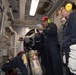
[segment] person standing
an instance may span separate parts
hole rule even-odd
[[[62,45],[62,49],[65,54],[66,60],[66,66],[67,72],[66,70],[66,75],[76,75],[73,73],[71,73],[68,67],[68,63],[70,63],[68,61],[69,57],[70,47],[71,45],[76,44],[76,11],[74,11],[76,8],[75,3],[71,2],[73,1],[67,1],[69,2],[65,2],[63,6],[62,6],[60,10],[61,12],[62,17],[66,18],[67,21],[66,22],[63,28],[63,36]]]
[[[46,56],[45,54],[46,58],[46,63],[47,75],[63,75],[62,69],[62,65],[61,60],[60,51],[58,41],[57,31],[57,27],[55,23],[51,22],[50,21],[48,17],[46,16],[45,15],[42,19],[42,21],[43,27],[39,29],[42,30],[43,30],[43,32],[45,36],[45,50]]]

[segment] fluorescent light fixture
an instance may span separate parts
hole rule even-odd
[[[34,16],[36,12],[39,2],[39,0],[32,0],[31,3],[30,14],[30,16]]]

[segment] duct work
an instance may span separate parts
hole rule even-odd
[[[51,16],[55,11],[62,3],[66,1],[67,0],[58,0],[51,9],[47,14],[49,16]]]

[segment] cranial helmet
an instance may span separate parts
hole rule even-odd
[[[45,16],[42,18],[42,22],[48,21],[48,24],[52,22],[51,21],[47,16]]]
[[[42,22],[44,22],[48,20],[49,18],[46,16],[45,16],[42,18]]]

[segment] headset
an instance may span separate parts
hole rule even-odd
[[[76,4],[75,6],[74,2],[70,1],[71,2],[67,2],[64,7],[66,8],[64,9],[68,12],[72,11],[70,10],[75,10],[76,8]]]
[[[43,23],[44,21],[48,21],[48,23],[51,23],[51,20],[46,16],[45,15],[42,19]]]
[[[50,21],[52,20],[48,19],[48,24],[52,22]]]

